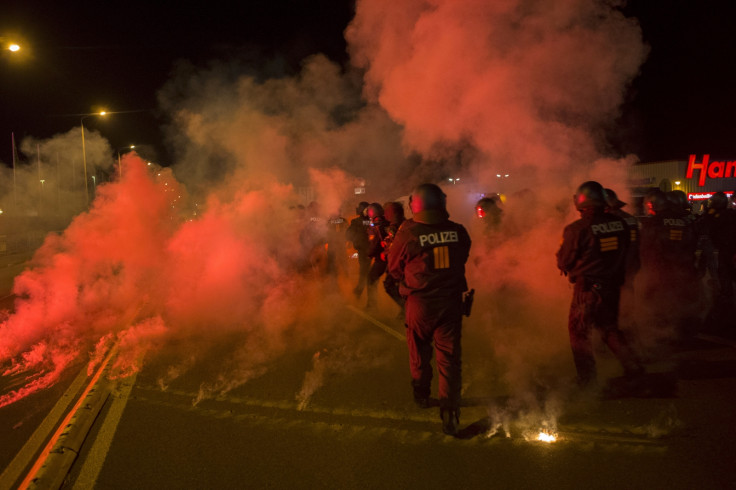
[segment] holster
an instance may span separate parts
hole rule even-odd
[[[462,300],[462,312],[464,316],[469,317],[471,313],[474,297],[474,289],[470,289],[470,290],[463,293]]]

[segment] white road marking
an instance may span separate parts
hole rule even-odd
[[[351,305],[346,305],[346,307],[352,311],[386,332],[396,338],[400,341],[404,342],[406,340],[405,336],[401,334],[392,328],[376,319],[370,315],[359,309]]]
[[[11,488],[14,483],[19,479],[23,471],[28,465],[59,421],[68,407],[74,400],[87,377],[87,366],[85,365],[69,387],[15,457],[0,476],[0,488]]]

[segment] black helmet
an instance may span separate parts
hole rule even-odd
[[[724,192],[719,191],[713,194],[709,200],[709,208],[718,211],[726,209],[728,205],[728,198]]]
[[[376,219],[376,218],[384,216],[384,210],[382,206],[378,203],[370,203],[366,209],[366,216],[372,220]]]
[[[617,194],[611,189],[608,188],[604,189],[606,200],[606,205],[611,209],[616,210],[625,207],[626,203],[618,199]]]
[[[431,210],[446,211],[446,196],[439,186],[429,183],[418,185],[411,194],[409,203],[412,213],[416,214],[422,211]]]
[[[477,202],[475,206],[476,216],[479,218],[485,218],[490,215],[500,213],[501,209],[500,211],[495,198],[491,197],[484,197]]]
[[[673,208],[679,211],[689,211],[689,204],[687,199],[687,195],[681,190],[672,190],[674,191],[667,192],[666,196],[670,203],[672,204]]]
[[[397,223],[403,221],[405,218],[404,208],[401,202],[388,202],[384,204],[385,217],[388,221],[392,223]]]
[[[666,210],[671,206],[664,192],[657,188],[651,189],[645,194],[642,204],[646,215],[655,215]]]
[[[361,201],[357,206],[356,209],[356,213],[360,216],[362,216],[365,210],[369,205],[369,203],[365,201]]]
[[[575,207],[579,210],[595,207],[604,207],[606,204],[606,195],[604,189],[600,183],[593,181],[587,181],[580,185],[574,196]]]

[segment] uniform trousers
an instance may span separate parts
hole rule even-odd
[[[422,298],[415,295],[409,295],[406,300],[406,332],[410,361],[410,368],[415,397],[428,398],[431,390],[432,371],[431,360],[434,346],[439,377],[439,395],[440,403],[443,408],[457,409],[459,407],[461,391],[461,346],[462,300],[461,293],[450,297],[440,298]]]

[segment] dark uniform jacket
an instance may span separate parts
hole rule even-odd
[[[557,253],[557,264],[559,269],[568,275],[571,282],[575,283],[582,279],[592,284],[598,282],[619,286],[623,283],[625,276],[625,269],[631,234],[627,224],[623,219],[599,209],[589,209],[583,213],[583,217],[564,228],[562,245]]]
[[[641,225],[639,219],[632,215],[620,209],[616,209],[610,213],[621,218],[625,221],[630,232],[630,246],[627,254],[626,273],[633,276],[640,268],[641,264],[640,257],[640,231]]]
[[[388,266],[389,274],[400,282],[400,294],[405,297],[412,295],[424,298],[438,298],[459,297],[467,288],[465,276],[465,264],[468,258],[471,241],[469,235],[463,226],[447,219],[434,220],[430,223],[414,221],[420,217],[415,215],[415,219],[406,220],[400,227],[396,234],[388,254]]]
[[[358,215],[351,220],[348,228],[346,231],[346,237],[348,241],[352,242],[355,249],[362,253],[367,253],[369,243],[368,242],[368,234],[367,230],[370,225],[370,221],[366,216]]]
[[[389,223],[384,217],[378,217],[371,223],[367,230],[368,242],[368,251],[367,256],[379,259],[384,249],[384,241],[388,234],[387,229]]]
[[[676,271],[688,273],[695,268],[695,253],[697,246],[697,238],[693,224],[680,213],[668,210],[660,212],[655,215],[642,218],[641,241],[641,248],[640,252],[642,264],[647,267],[653,267],[663,273]]]
[[[736,211],[729,209],[714,210],[706,216],[705,221],[707,232],[715,249],[719,251],[719,260],[722,254],[724,260],[731,260],[736,252]]]

